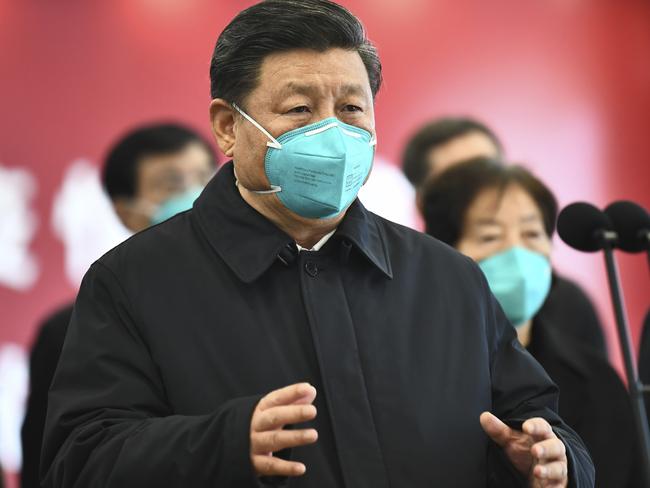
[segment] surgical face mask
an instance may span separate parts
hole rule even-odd
[[[545,300],[550,290],[551,282],[551,266],[547,257],[522,247],[515,246],[501,253],[492,256],[478,263],[485,275],[492,291],[508,318],[515,327],[523,325],[538,312]]]
[[[259,194],[276,193],[282,204],[295,213],[306,218],[318,219],[334,217],[344,210],[353,202],[371,170],[376,141],[368,131],[342,122],[333,116],[315,123],[286,132],[276,139],[258,123],[238,107],[233,105],[240,113],[269,139],[264,162],[265,173],[271,186],[270,190],[259,191],[248,190]]]
[[[166,220],[179,213],[192,208],[194,202],[198,197],[202,191],[203,187],[194,187],[171,197],[162,202],[152,214],[150,219],[152,225],[157,224]]]

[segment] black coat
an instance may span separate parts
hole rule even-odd
[[[608,358],[602,326],[592,303],[583,290],[574,282],[561,276],[554,272],[552,284],[549,294],[543,305],[536,316],[545,323],[546,327],[554,329],[564,335],[568,335],[577,342],[592,349],[604,358]]]
[[[642,488],[641,457],[630,398],[627,390],[617,374],[603,357],[591,348],[575,341],[572,337],[537,316],[533,323],[531,341],[527,349],[539,362],[560,389],[559,412],[565,422],[575,430],[586,444],[596,469],[596,488]]]
[[[478,420],[481,411],[490,410],[516,428],[533,415],[548,419],[567,446],[572,486],[585,487],[593,485],[593,466],[581,441],[556,414],[557,390],[538,363],[519,345],[514,331],[496,303],[479,268],[472,261],[434,239],[374,216],[355,201],[335,234],[320,251],[297,253],[294,241],[244,202],[235,186],[231,163],[219,172],[190,210],[133,237],[95,262],[83,280],[50,394],[42,466],[46,486],[259,487],[248,456],[251,412],[264,393],[295,382],[308,381],[316,387],[318,416],[310,425],[320,431],[317,444],[292,450],[291,457],[307,464],[307,475],[291,480],[290,487],[430,487],[525,486],[484,434]]]
[[[39,328],[38,332],[30,353],[30,390],[21,432],[22,452],[21,488],[36,488],[40,487],[39,478],[39,472],[40,456],[47,409],[47,396],[59,358],[72,312],[72,305],[68,305],[48,317]]]

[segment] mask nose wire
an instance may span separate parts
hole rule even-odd
[[[235,110],[236,110],[245,118],[266,136],[270,141],[267,141],[267,146],[277,149],[281,149],[282,145],[263,127],[256,121],[233,102],[232,105]]]

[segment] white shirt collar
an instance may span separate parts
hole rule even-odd
[[[298,244],[296,243],[297,248],[299,252],[304,251],[319,251],[335,232],[337,230],[335,229],[330,232],[324,236],[310,249],[304,248]]]

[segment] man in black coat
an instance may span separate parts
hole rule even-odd
[[[219,37],[212,60],[212,125],[219,147],[234,160],[217,174],[190,210],[135,236],[98,260],[84,277],[50,396],[42,472],[45,486],[212,486],[255,487],[288,483],[293,487],[484,486],[593,487],[593,466],[581,439],[556,415],[557,390],[542,368],[521,346],[475,264],[438,241],[373,215],[354,198],[370,172],[375,143],[374,98],[381,82],[381,65],[358,20],[342,7],[324,0],[272,1],[257,4],[238,15]]]

